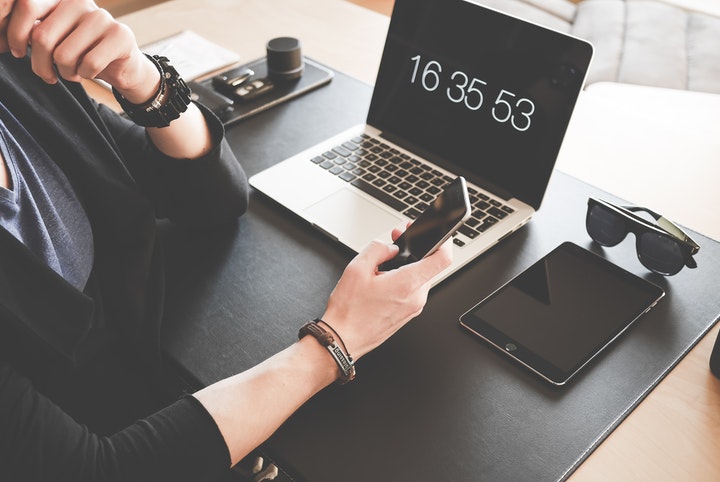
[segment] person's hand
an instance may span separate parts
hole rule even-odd
[[[140,50],[132,32],[128,27],[114,20],[110,14],[90,0],[0,0],[0,15],[5,12],[0,24],[0,48],[5,41],[5,51],[10,50],[15,57],[25,57],[29,45],[31,49],[30,57],[33,71],[47,83],[57,83],[58,76],[71,81],[98,78],[114,86],[129,102],[142,103],[151,97],[159,84],[159,72]]]
[[[348,352],[357,359],[381,344],[406,323],[421,312],[426,302],[432,279],[451,264],[452,258],[451,242],[449,240],[435,253],[417,262],[386,272],[378,272],[378,266],[396,255],[398,250],[397,246],[376,242],[372,243],[349,263],[328,301],[327,308],[322,318],[328,324],[339,334],[346,346]],[[394,231],[393,238],[398,236],[400,232]]]

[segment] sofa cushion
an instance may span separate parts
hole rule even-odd
[[[587,79],[587,84],[602,81],[611,81],[669,88],[720,93],[720,17],[686,9],[657,0],[583,0],[575,4],[569,0],[478,0],[488,6],[590,41],[594,46],[595,54]]]
[[[571,33],[593,43],[596,53],[587,82],[612,81],[678,89],[684,89],[720,93],[720,34],[720,18],[685,10],[662,2],[647,0],[585,0],[578,5]]]

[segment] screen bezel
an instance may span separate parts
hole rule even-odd
[[[651,309],[665,294],[664,290],[656,285],[625,270],[605,259],[571,242],[565,242],[476,304],[460,317],[460,325],[481,338],[503,353],[554,385],[564,385],[568,381],[643,315]],[[628,313],[623,321],[618,323],[618,328],[606,338],[596,340],[593,348],[577,359],[571,369],[561,369],[542,357],[531,347],[525,346],[497,328],[474,315],[479,307],[505,291],[509,287],[514,285],[520,277],[538,264],[544,262],[562,251],[572,254],[581,262],[594,265],[612,276],[632,284],[637,291],[637,296],[644,296],[641,304],[642,308],[638,312]],[[584,286],[579,282],[577,286]]]

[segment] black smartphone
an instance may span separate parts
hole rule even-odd
[[[387,271],[421,259],[433,253],[446,241],[451,237],[470,215],[471,207],[466,182],[463,177],[458,177],[447,185],[434,200],[400,236],[394,243],[399,247],[399,253],[392,259],[380,265],[379,271]]]

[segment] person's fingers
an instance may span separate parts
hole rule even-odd
[[[410,273],[417,283],[422,285],[430,281],[445,269],[451,265],[452,261],[452,241],[448,240],[434,253],[420,260],[401,267],[400,269]]]
[[[56,46],[52,55],[52,59],[61,77],[69,80],[78,81],[82,78],[92,79],[102,72],[116,59],[127,57],[131,46],[129,40],[133,39],[120,24],[114,22],[109,13],[104,10],[95,10],[84,15],[82,19],[74,29]]]
[[[366,248],[362,250],[350,264],[362,265],[374,269],[381,264],[386,261],[393,258],[398,253],[398,247],[392,244],[388,244],[378,241],[372,241]]]
[[[20,58],[26,55],[32,32],[37,21],[41,20],[51,13],[57,5],[60,0],[47,0],[43,2],[26,0],[18,0],[14,3],[7,27],[7,39],[9,48],[14,56]]]

